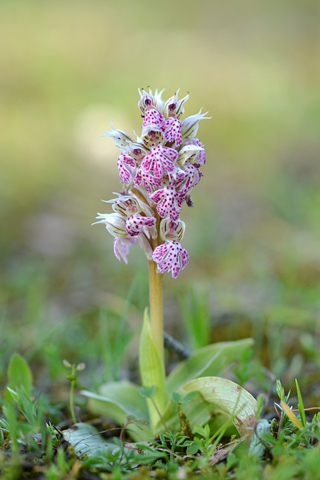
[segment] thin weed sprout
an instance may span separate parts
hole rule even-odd
[[[71,373],[67,375],[66,374],[66,379],[70,381],[70,391],[69,400],[70,412],[72,419],[73,423],[77,423],[76,414],[75,415],[74,396],[74,391],[77,378],[78,378],[76,374],[77,371],[81,371],[85,369],[85,364],[83,363],[77,364],[79,365],[71,364],[67,360],[63,360],[63,363],[65,367],[71,369]]]

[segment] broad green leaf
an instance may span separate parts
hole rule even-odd
[[[106,416],[111,419],[115,421],[120,425],[125,423],[126,419],[126,415],[131,413],[124,408],[117,402],[113,400],[98,394],[88,391],[83,390],[80,393],[88,398],[88,407],[91,412],[97,414]]]
[[[131,415],[140,420],[144,420],[149,421],[149,416],[146,401],[140,394],[137,386],[128,382],[114,382],[102,385],[100,388],[100,394],[96,394],[88,391],[81,391],[81,393],[88,398],[88,409],[95,414],[104,415],[116,421],[119,425],[123,426],[127,420],[127,415]],[[126,429],[135,440],[140,441],[150,437],[150,430],[144,425],[138,425],[130,424]]]
[[[256,423],[256,419],[255,415],[257,407],[257,403],[250,393],[240,386],[228,380],[218,377],[201,377],[188,382],[179,389],[178,393],[183,397],[194,391],[199,391],[198,395],[191,398],[189,402],[180,406],[191,425],[203,425],[213,416],[221,414],[232,420],[232,422],[240,434],[244,435],[251,432]],[[178,405],[172,398],[163,416],[164,420],[169,429],[175,431],[179,431],[180,425],[178,414]],[[163,425],[159,421],[156,426],[157,433],[163,431]]]
[[[32,373],[28,364],[24,358],[16,353],[11,356],[9,364],[7,373],[8,377],[8,385],[11,389],[16,390],[17,386],[19,388],[23,387],[27,395],[31,395],[32,381],[33,383]]]
[[[174,391],[178,391],[181,386],[192,379],[199,377],[219,375],[225,367],[238,358],[239,358],[242,352],[253,345],[253,339],[247,339],[231,342],[222,342],[206,346],[196,351],[187,359],[182,362],[171,372],[167,378],[167,391],[170,396]]]
[[[139,354],[139,365],[141,378],[143,386],[156,388],[155,394],[151,399],[147,398],[147,403],[149,410],[151,429],[153,432],[153,428],[159,419],[159,414],[154,406],[154,403],[160,412],[164,411],[167,405],[164,366],[159,353],[151,335],[150,322],[146,308],[144,315],[143,326],[140,339]]]
[[[119,382],[112,382],[101,385],[99,389],[99,392],[101,395],[117,402],[129,413],[140,419],[149,420],[149,416],[146,401],[141,395],[139,386],[136,385],[127,381],[123,381]]]
[[[108,450],[112,450],[114,452],[120,449],[113,443],[103,438],[99,433],[96,428],[88,424],[82,423],[77,423],[68,429],[63,431],[63,438],[74,447],[75,454],[81,458],[85,456],[99,456],[99,454],[104,453]]]

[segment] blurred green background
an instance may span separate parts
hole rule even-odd
[[[139,247],[130,253],[128,266],[113,257],[112,238],[102,226],[90,226],[97,212],[109,210],[99,199],[109,200],[120,187],[116,164],[118,152],[111,139],[100,137],[113,120],[115,128],[139,132],[141,126],[138,87],[166,88],[164,98],[169,98],[179,87],[181,96],[190,93],[185,116],[208,110],[212,120],[201,122],[198,136],[207,148],[207,164],[203,169],[204,177],[193,193],[194,208],[182,210],[187,229],[183,243],[190,255],[190,264],[175,282],[167,275],[164,280],[167,330],[183,339],[182,315],[179,301],[193,291],[208,302],[212,340],[254,335],[261,349],[268,335],[275,337],[272,350],[262,354],[264,363],[281,375],[289,365],[288,352],[298,352],[296,363],[300,369],[305,349],[314,339],[320,308],[320,158],[320,81],[319,2],[301,0],[258,2],[254,1],[224,2],[208,0],[160,1],[125,0],[117,2],[97,0],[68,1],[2,0],[0,4],[0,136],[1,164],[0,189],[2,290],[1,294],[0,378],[4,381],[4,371],[12,351],[18,350],[39,368],[39,381],[45,382],[48,373],[59,376],[60,362],[67,355],[69,361],[86,361],[98,375],[104,375],[99,368],[105,349],[105,324],[98,312],[102,306],[111,318],[123,317],[130,292],[129,333],[138,331],[141,313],[148,300],[146,260]]]

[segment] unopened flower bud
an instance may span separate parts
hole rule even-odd
[[[190,95],[188,95],[179,101],[178,100],[178,93],[180,89],[178,89],[174,96],[173,96],[168,100],[167,101],[164,106],[164,114],[166,118],[172,117],[179,118],[184,112],[183,103],[188,100],[189,96]]]
[[[138,90],[140,95],[140,99],[138,103],[138,106],[143,114],[145,114],[146,110],[157,107],[156,106],[156,101],[154,97],[150,88],[149,89],[150,93],[148,94],[144,89]]]

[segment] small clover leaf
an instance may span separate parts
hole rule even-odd
[[[139,391],[140,394],[145,398],[151,398],[155,395],[156,391],[156,387],[154,385],[150,387],[144,386],[142,386]]]

